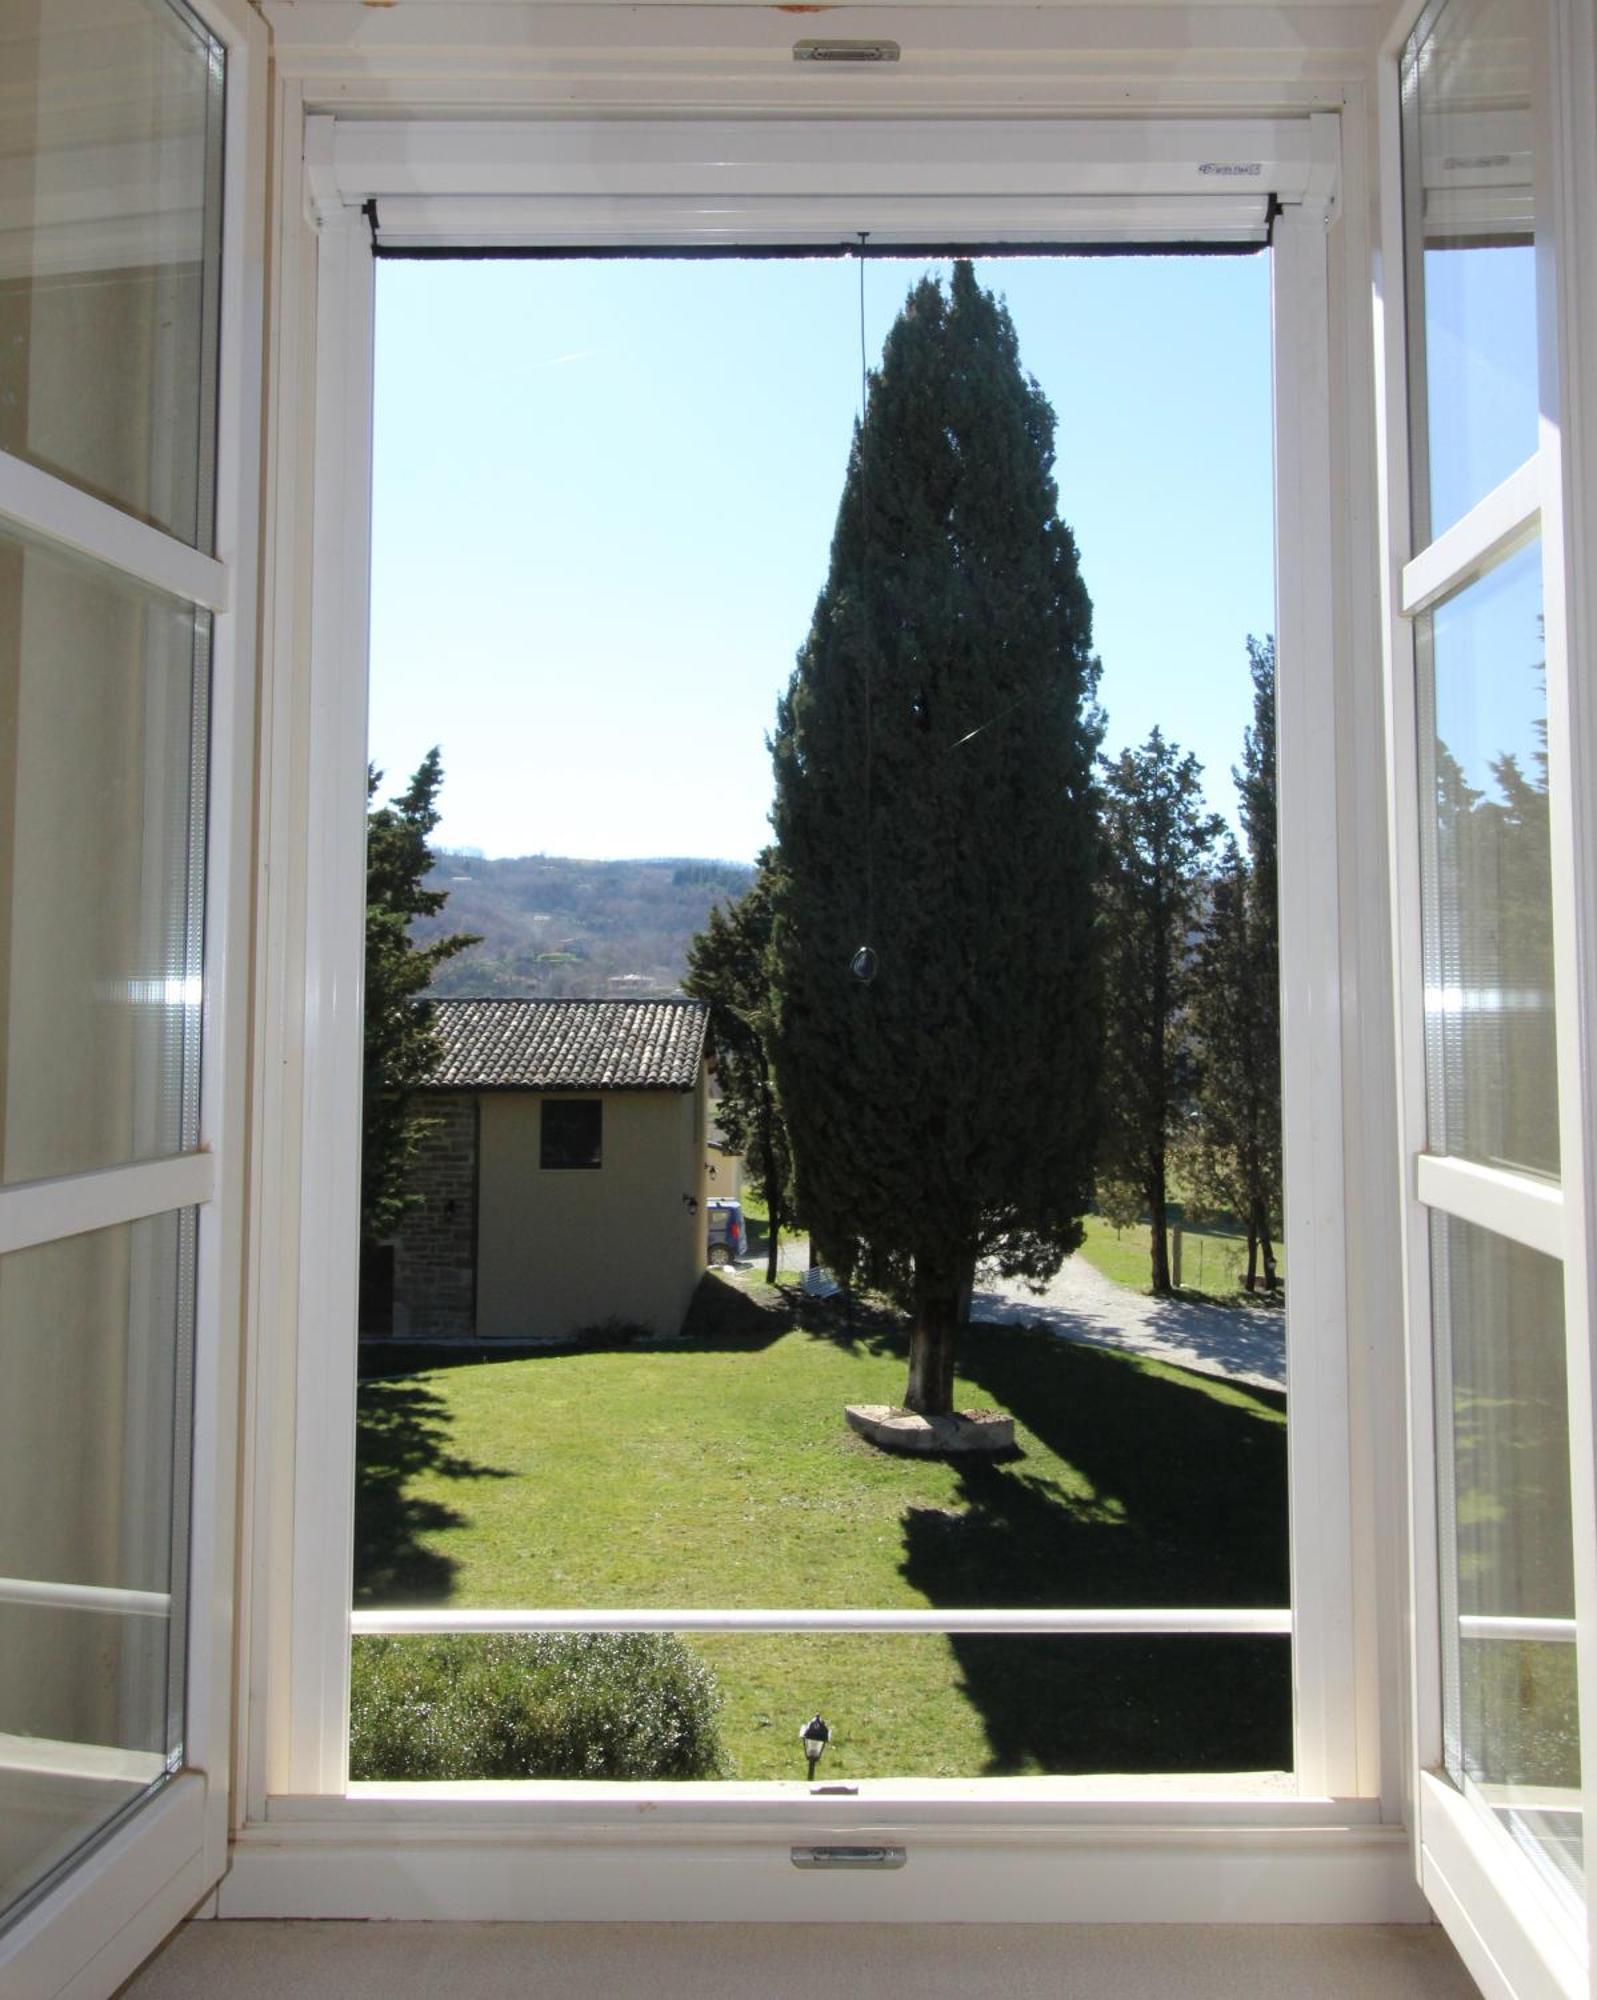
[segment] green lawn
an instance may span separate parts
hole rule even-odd
[[[1219,1226],[1185,1225],[1181,1292],[1227,1304],[1245,1297],[1246,1237]],[[1094,1214],[1085,1219],[1085,1240],[1079,1254],[1111,1281],[1146,1294],[1150,1280],[1149,1230],[1146,1224],[1120,1229]],[[765,1262],[769,1227],[768,1210],[763,1198],[746,1189],[740,1198],[749,1232],[747,1260],[757,1266]],[[1276,1244],[1277,1271],[1284,1276],[1284,1246]]]
[[[1180,1291],[1226,1303],[1246,1295],[1242,1288],[1246,1270],[1246,1237],[1218,1228],[1185,1226]],[[1146,1293],[1150,1282],[1150,1232],[1146,1222],[1120,1229],[1096,1215],[1085,1218],[1085,1239],[1080,1253],[1095,1269],[1118,1284]],[[1284,1251],[1276,1245],[1277,1272],[1284,1276]]]
[[[369,1380],[361,1386],[356,1603],[579,1606],[1277,1605],[1287,1602],[1283,1399],[1021,1329],[984,1328],[964,1340],[960,1401],[1011,1410],[1021,1448],[1009,1463],[968,1467],[881,1455],[843,1427],[845,1401],[898,1401],[905,1377],[902,1336],[888,1320],[850,1333],[840,1313],[709,1277],[699,1337],[678,1346],[595,1348]],[[834,1726],[836,1774],[968,1775],[1043,1770],[1274,1767],[1290,1759],[1288,1663],[1285,1641],[715,1635],[691,1639],[723,1680],[726,1741],[739,1777],[800,1776],[796,1729],[819,1706]]]

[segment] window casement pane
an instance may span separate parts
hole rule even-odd
[[[183,1762],[184,1640],[196,1215],[183,1209],[0,1257],[0,1927],[88,1841]]]
[[[207,552],[213,538],[224,55],[189,10],[166,0],[20,0],[0,33],[0,74],[6,78],[7,141],[0,148],[0,447]]]
[[[1292,1667],[1287,1636],[1133,1636],[688,1631],[624,1635],[571,1630],[558,1633],[356,1636],[353,1651],[351,1778],[357,1783],[543,1779],[792,1781],[808,1775],[798,1730],[815,1713],[823,1714],[832,1736],[816,1775],[821,1782],[1134,1774],[1224,1777],[1230,1791],[1259,1798],[1292,1796]],[[520,1707],[515,1692],[541,1679],[550,1692]]]
[[[1522,0],[1442,0],[1427,10],[1408,46],[1403,65],[1405,191],[1407,206],[1414,545],[1420,548],[1454,524],[1536,450],[1539,413],[1530,101],[1530,14]]]
[[[206,719],[210,616],[79,557],[0,531],[0,982],[0,1177],[9,1184],[176,1154],[197,1144]]]
[[[1433,1213],[1431,1253],[1438,1392],[1445,1759],[1450,1776],[1469,1789],[1571,1895],[1581,1893],[1580,1768],[1562,1266],[1559,1262],[1457,1218]]]
[[[1532,543],[1415,622],[1419,688],[1427,1080],[1432,1150],[1497,1166],[1556,1176],[1559,1165],[1545,683],[1541,625],[1540,544]]]

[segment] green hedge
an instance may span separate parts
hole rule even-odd
[[[565,1778],[629,1780],[715,1778],[726,1772],[717,1724],[722,1698],[712,1671],[673,1636],[651,1634],[521,1634],[357,1639],[353,1643],[351,1705],[351,1778],[370,1781]]]

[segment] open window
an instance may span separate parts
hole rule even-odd
[[[8,1990],[52,1993],[81,1977],[114,1986],[222,1874],[228,1829],[235,1314],[242,1248],[242,1005],[254,601],[257,280],[259,24],[246,8],[162,0],[40,1],[7,16],[0,182],[0,885],[0,1540],[0,1957]]]
[[[1351,1867],[1380,1873],[1397,1849],[1380,1832],[1373,1716],[1360,1713],[1362,1586],[1355,1585],[1349,1451],[1344,1033],[1337,996],[1356,939],[1333,922],[1353,844],[1348,802],[1370,767],[1323,754],[1350,727],[1337,678],[1329,370],[1328,228],[1337,192],[1337,120],[1319,115],[1227,123],[894,126],[888,165],[885,130],[868,125],[400,126],[315,118],[307,126],[306,177],[317,210],[319,443],[312,700],[324,722],[308,743],[315,865],[307,879],[309,1025],[278,1024],[306,1062],[305,1144],[306,1181],[298,1201],[302,1356],[292,1588],[282,1602],[295,1632],[288,1674],[271,1695],[281,1721],[254,1779],[260,1806],[280,1828],[298,1813],[368,1826],[393,1819],[397,1796],[347,1795],[344,1764],[350,1561],[327,1527],[351,1519],[355,1164],[351,1144],[358,1011],[346,1011],[361,904],[365,630],[374,244],[420,254],[461,249],[835,243],[867,229],[876,243],[1166,243],[1271,241],[1273,265],[1282,790],[1297,801],[1282,852],[1285,1003],[1297,1036],[1287,1049],[1288,1266],[1304,1273],[1291,1328],[1293,1601],[1242,1612],[775,1612],[719,1620],[734,1630],[1019,1633],[1058,1630],[1180,1637],[1200,1650],[1204,1633],[1291,1633],[1295,1711],[1295,1781],[1286,1798],[1224,1797],[1181,1779],[1109,1784],[1112,1796],[1172,1801],[1124,1809],[1180,1829],[1220,1814],[1234,1826],[1359,1824]],[[661,1812],[731,1840],[749,1868],[768,1869],[770,1829],[804,1824],[804,1803],[778,1791],[688,1799],[612,1791],[579,1803],[534,1785],[477,1805],[536,1844],[557,1838],[575,1810],[624,1846]],[[917,1898],[941,1895],[967,1813],[1030,1814],[1067,1839],[1106,1786],[1025,1781],[1020,1792],[984,1785],[972,1793],[871,1785],[860,1799],[825,1802],[826,1826],[839,1833],[881,1819],[938,1833],[941,1861],[908,1874]],[[425,1630],[427,1613],[358,1612],[357,1631]],[[251,1879],[302,1879],[293,1840]],[[615,1614],[621,1627],[693,1628],[671,1612]],[[522,1624],[590,1629],[593,1614],[527,1612]],[[504,1614],[445,1614],[474,1629],[503,1629]],[[303,870],[306,850],[288,835],[284,880]],[[436,1795],[416,1800],[433,1820],[463,1803]],[[965,181],[989,190],[978,199],[935,191]],[[1214,1865],[1238,1866],[1250,1835]]]
[[[1571,793],[1584,760],[1572,648],[1569,497],[1575,448],[1559,416],[1568,409],[1567,287],[1580,250],[1548,160],[1569,133],[1554,76],[1561,10],[1435,0],[1393,49],[1387,166],[1401,193],[1402,302],[1389,305],[1393,557],[1392,711],[1405,1151],[1411,1166],[1408,1240],[1417,1526],[1419,1841],[1425,1887],[1486,1991],[1587,1991],[1590,1629],[1590,1333],[1582,1201],[1591,1126],[1582,1106],[1580,931]]]
[[[1589,189],[1597,182],[1591,0],[1401,9],[1378,58],[1368,9],[896,9],[929,60],[799,74],[773,9],[479,8],[463,50],[460,10],[275,7],[274,167],[262,677],[251,687],[258,407],[250,331],[262,316],[265,42],[255,10],[199,0],[226,104],[219,292],[201,241],[218,189],[201,167],[214,71],[183,116],[105,141],[102,119],[163,69],[129,53],[187,16],[149,0],[36,1],[9,20],[0,167],[0,321],[31,324],[58,444],[0,436],[0,603],[54,604],[34,657],[92,637],[115,712],[33,710],[73,725],[76,777],[93,754],[137,895],[102,913],[115,953],[89,1058],[63,984],[37,979],[22,1018],[105,1077],[0,1192],[0,1244],[18,1308],[89,1332],[78,1358],[132,1359],[146,1395],[106,1400],[91,1563],[68,1575],[67,1522],[2,1570],[0,1616],[117,1633],[93,1715],[0,1760],[79,1853],[0,1944],[31,1989],[109,1988],[224,1869],[224,1914],[417,1916],[1410,1919],[1438,1910],[1492,1992],[1587,1991],[1591,1902],[1570,1908],[1597,1731],[1582,1730],[1578,1795],[1568,1754],[1570,1621],[1579,1708],[1597,1715],[1590,1273],[1596,747],[1591,712],[1597,283]],[[1299,804],[1283,834],[1293,1337],[1293,1596],[1298,1793],[1272,1801],[1088,1787],[813,1796],[351,1798],[343,1765],[349,1576],[358,1044],[372,248],[839,242],[866,228],[879,243],[1273,241],[1283,783]],[[1536,425],[1486,469],[1425,335],[1455,333],[1441,307],[1452,275],[1511,264],[1530,238],[1536,273]],[[81,819],[5,749],[0,786],[30,792],[48,872],[80,860]],[[172,503],[215,391],[215,537]],[[795,1847],[904,1845],[909,1866],[869,1878],[792,1867]],[[70,378],[76,340],[133,297],[142,339]],[[91,412],[98,440],[132,439],[127,463],[76,463],[58,439]],[[1440,431],[1474,482],[1454,515],[1428,483]],[[220,313],[220,345],[179,334],[194,280]],[[1553,1766],[1511,1741],[1522,1713],[1552,1719]],[[1545,1094],[1550,1000],[1558,1149],[1520,1090]],[[1528,832],[1546,811],[1546,892],[1524,893]],[[64,941],[63,982],[96,975],[82,923]],[[20,689],[20,631],[0,620],[0,673]],[[237,1604],[232,1582],[234,1438],[243,1461]],[[193,1354],[192,1470],[181,1468],[186,1350]],[[179,883],[204,849],[205,932]],[[254,921],[256,1032],[240,1034]],[[1509,931],[1475,921],[1514,882]],[[36,1886],[51,1858],[37,1839],[20,1860]],[[1405,224],[1420,270],[1404,315]],[[1526,1440],[1543,1458],[1527,1512]],[[1418,93],[1405,153],[1404,68]]]

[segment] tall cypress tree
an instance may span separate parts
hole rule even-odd
[[[730,1147],[744,1157],[751,1181],[766,1200],[768,1211],[767,1283],[777,1281],[780,1231],[791,1221],[791,1159],[785,1124],[776,1097],[771,1061],[771,999],[768,958],[772,922],[770,850],[760,855],[753,884],[737,902],[711,908],[706,925],[689,944],[685,992],[709,1004],[719,1086],[718,1119]]]
[[[947,292],[929,276],[914,287],[888,338],[853,444],[824,588],[777,717],[773,950],[774,1066],[793,1148],[799,1208],[827,1254],[860,1245],[877,1271],[898,1270],[914,1315],[906,1405],[929,1415],[952,1410],[955,1333],[978,1259],[993,1258],[1006,1273],[1045,1277],[1078,1245],[1091,1191],[1100,1021],[1094,975],[1096,660],[1090,651],[1091,609],[1052,474],[1055,414],[1021,366],[1011,317],[960,261]]]
[[[1276,1288],[1275,1244],[1280,1217],[1280,1130],[1278,970],[1273,953],[1264,947],[1255,873],[1229,837],[1211,881],[1197,948],[1196,985],[1192,1016],[1201,1072],[1196,1108],[1196,1129],[1188,1169],[1196,1193],[1207,1204],[1239,1219],[1247,1240],[1246,1290],[1255,1291],[1262,1257],[1265,1289]]]
[[[1282,1227],[1281,1053],[1276,722],[1277,665],[1274,635],[1258,640],[1249,635],[1247,645],[1254,695],[1254,719],[1245,734],[1242,767],[1233,769],[1248,852],[1247,921],[1255,976],[1249,1004],[1255,1018],[1256,1064],[1248,1091],[1252,1118],[1250,1207],[1245,1219],[1250,1242],[1262,1249],[1266,1287],[1273,1290],[1277,1281],[1269,1229]],[[1250,1291],[1255,1283],[1251,1246],[1247,1283]]]
[[[1231,769],[1237,790],[1255,899],[1258,947],[1273,969],[1278,962],[1278,809],[1276,735],[1276,648],[1273,633],[1260,640],[1250,635],[1246,641],[1253,692],[1253,721],[1244,733],[1242,766]]]
[[[1228,840],[1203,921],[1194,1016],[1202,1067],[1192,1171],[1201,1197],[1240,1220],[1247,1238],[1246,1290],[1255,1290],[1262,1258],[1265,1289],[1276,1289],[1275,1243],[1281,1226],[1282,1176],[1276,746],[1275,717],[1276,675],[1274,638],[1246,640],[1253,690],[1253,721],[1245,732],[1241,767],[1232,767],[1247,848],[1245,859]]]
[[[1191,1011],[1197,969],[1193,948],[1207,856],[1224,824],[1204,811],[1201,765],[1155,728],[1142,748],[1124,752],[1104,770],[1105,867],[1101,896],[1104,919],[1106,1010],[1105,1073],[1111,1110],[1105,1125],[1098,1186],[1099,1206],[1111,1219],[1129,1221],[1144,1213],[1149,1219],[1151,1291],[1163,1295],[1172,1290],[1167,1221],[1171,1157],[1185,1132],[1198,1076]]]
[[[420,945],[409,934],[413,917],[435,915],[446,905],[447,892],[424,887],[433,859],[428,838],[440,818],[435,801],[443,776],[439,749],[431,749],[400,795],[368,812],[364,998],[364,1076],[361,1181],[361,1240],[368,1249],[389,1237],[416,1200],[410,1190],[410,1175],[419,1144],[431,1123],[411,1095],[435,1067],[440,1054],[426,993],[436,967],[480,940],[470,934],[454,934]],[[368,767],[368,798],[374,796],[383,773]]]

